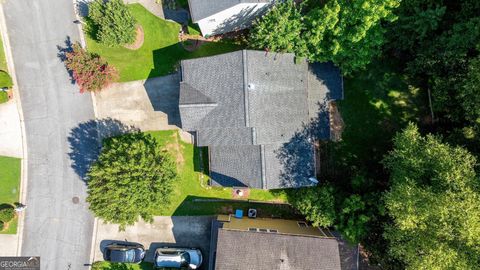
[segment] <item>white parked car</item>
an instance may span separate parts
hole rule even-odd
[[[156,249],[155,254],[155,268],[170,268],[197,269],[201,266],[203,258],[200,250],[192,248],[179,248],[177,247],[173,248],[169,248],[165,247]]]

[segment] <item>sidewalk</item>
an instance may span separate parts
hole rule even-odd
[[[14,99],[0,105],[0,156],[4,156],[22,158],[23,154],[22,143],[22,135],[19,115],[17,107],[16,100]]]
[[[0,132],[0,152],[2,155],[22,158],[19,197],[18,202],[24,202],[26,197],[27,183],[27,149],[26,144],[24,120],[19,93],[15,69],[11,52],[10,41],[8,34],[5,20],[5,16],[2,3],[0,3],[0,32],[3,42],[3,46],[9,73],[12,78],[13,84],[13,99],[6,103],[0,105],[0,125],[2,128]],[[21,251],[23,232],[24,218],[24,214],[22,213],[18,216],[17,234],[13,235],[4,234],[0,234],[0,256],[19,256]]]

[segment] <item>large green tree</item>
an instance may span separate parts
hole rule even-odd
[[[312,61],[332,61],[341,68],[344,73],[350,73],[356,70],[364,68],[371,60],[375,56],[380,54],[380,48],[384,41],[384,30],[381,24],[382,21],[393,21],[395,17],[392,12],[399,4],[399,0],[359,0],[355,1],[343,0],[330,0],[323,4],[308,0],[305,5],[296,5],[291,1],[277,5],[255,24],[250,37],[250,43],[252,47],[282,52],[292,52],[299,56],[306,56]]]
[[[274,52],[286,52],[295,53],[299,56],[305,56],[305,45],[306,41],[302,35],[304,30],[304,26],[302,16],[297,6],[292,0],[289,0],[282,3],[278,3],[265,15],[260,19],[256,21],[250,35],[249,42],[251,47],[265,49]]]
[[[382,21],[392,21],[396,18],[392,12],[399,4],[401,0],[359,0],[355,1],[345,0],[330,0],[322,7],[314,8],[307,14],[306,19],[307,29],[305,37],[308,43],[309,58],[314,61],[332,61],[336,64],[341,67],[344,73],[350,73],[353,71],[364,68],[371,60],[375,56],[381,54],[381,47],[384,42],[384,30],[381,24]]]
[[[335,224],[336,217],[335,200],[334,196],[335,190],[331,185],[323,184],[323,185],[313,188],[300,189],[294,192],[292,199],[293,204],[305,217],[309,221],[315,226],[329,227]]]
[[[121,229],[136,222],[139,217],[147,221],[151,221],[156,210],[168,204],[173,182],[176,177],[176,167],[169,154],[160,148],[156,141],[151,135],[138,132],[111,138],[105,140],[99,159],[92,166],[88,174],[88,194],[87,201],[90,205],[90,209],[99,217],[108,222],[119,224]]]
[[[476,159],[465,149],[451,146],[441,142],[439,138],[429,135],[422,137],[415,125],[411,124],[394,138],[394,149],[386,158],[384,162],[386,167],[391,173],[391,187],[384,197],[387,211],[392,220],[391,224],[387,225],[384,235],[389,242],[389,250],[391,255],[403,262],[408,269],[477,269],[480,264],[480,207],[479,180],[474,170]]]
[[[96,38],[101,42],[108,46],[113,47],[133,43],[136,37],[136,21],[127,7],[122,0],[110,0],[106,1],[102,0],[95,0],[89,4],[89,11],[88,18],[93,22],[94,26],[90,26],[96,30],[91,32],[96,34]]]

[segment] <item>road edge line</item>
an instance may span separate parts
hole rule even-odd
[[[75,16],[78,22],[77,25],[78,30],[80,39],[80,44],[85,50],[87,47],[86,41],[83,29],[83,22],[78,10],[78,0],[73,0],[74,10]],[[94,221],[92,233],[90,252],[90,263],[89,270],[94,263],[95,257],[95,251],[94,253],[96,241],[98,228],[98,218],[94,216]],[[98,119],[97,107],[95,94],[94,92],[90,92],[95,120]],[[97,126],[97,134],[100,135],[98,128],[98,124]],[[102,143],[99,141],[99,146]]]
[[[3,2],[0,5],[0,26],[4,49],[8,70],[13,82],[13,87],[12,87],[16,101],[17,110],[19,115],[22,140],[22,149],[21,174],[19,196],[19,200],[22,204],[26,202],[28,178],[28,159],[25,126],[23,111],[21,104],[21,99],[17,81],[16,73],[13,59],[5,16],[3,6]],[[20,256],[22,246],[25,212],[19,214],[18,218],[17,235],[17,245],[16,256]]]

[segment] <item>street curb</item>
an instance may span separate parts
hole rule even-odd
[[[26,196],[28,180],[28,162],[27,147],[25,131],[25,125],[23,112],[21,104],[21,101],[13,59],[7,27],[3,8],[3,4],[0,4],[0,30],[3,42],[7,65],[10,74],[13,82],[13,87],[12,87],[16,101],[17,108],[19,115],[22,138],[23,155],[21,165],[21,180],[19,194],[20,199],[18,200],[23,204],[26,200]],[[22,245],[25,212],[19,214],[18,220],[17,233],[18,236],[17,241],[17,248],[16,255],[20,257]]]
[[[94,248],[95,250],[95,244],[97,236],[98,226],[98,218],[94,216],[94,223],[92,233],[90,253],[90,264],[94,263],[95,256]],[[82,46],[85,50],[87,47],[86,41],[83,29],[83,23],[77,24],[80,40],[81,47]],[[95,119],[98,119],[96,100],[95,94],[94,92],[90,92],[91,97],[92,101],[94,115]],[[78,9],[77,0],[73,0],[74,10],[75,15],[77,20],[82,23],[81,16],[79,14]],[[97,134],[100,134],[98,129],[98,125],[97,128]],[[101,142],[99,140],[99,146],[101,146]],[[89,267],[89,269],[91,269],[91,265]]]

